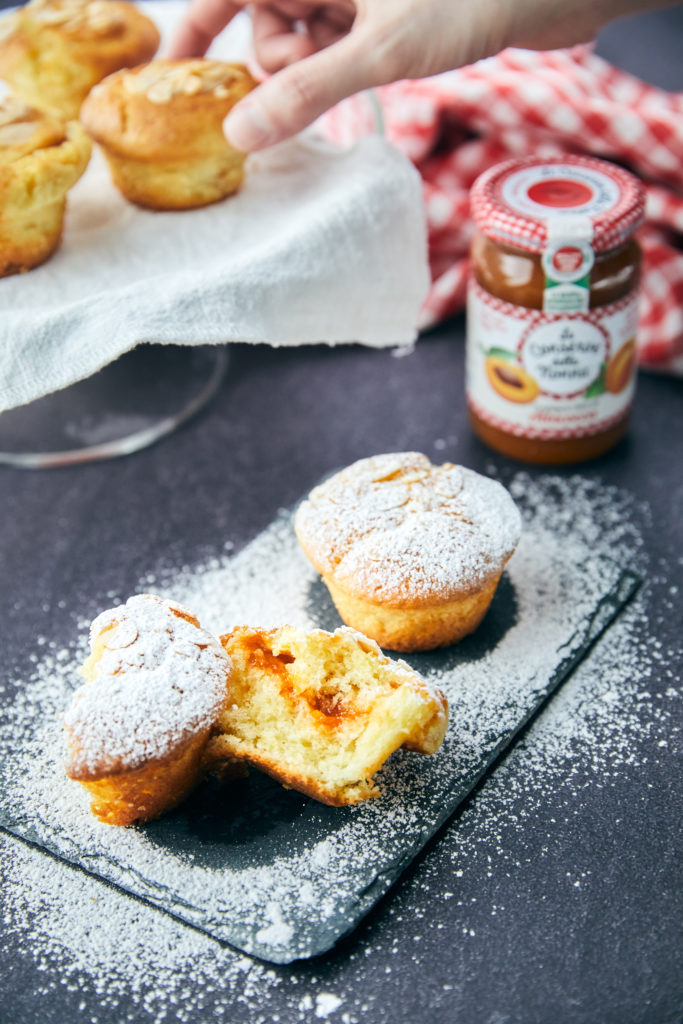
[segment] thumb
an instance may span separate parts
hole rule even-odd
[[[310,124],[320,115],[343,99],[374,84],[367,55],[369,51],[353,36],[360,36],[357,30],[316,54],[296,62],[272,76],[237,104],[225,119],[223,126],[226,138],[238,150],[249,152],[267,147],[292,136]]]

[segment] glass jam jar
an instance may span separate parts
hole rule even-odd
[[[640,248],[633,234],[644,213],[644,191],[639,181],[620,167],[592,158],[566,155],[558,158],[513,160],[491,168],[477,179],[471,191],[471,208],[477,231],[473,240],[467,316],[467,398],[472,428],[483,441],[503,454],[526,461],[550,464],[572,463],[595,457],[610,449],[626,432],[635,385],[637,301],[640,272]]]

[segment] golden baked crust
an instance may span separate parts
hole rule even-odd
[[[77,690],[64,717],[68,747],[67,776],[83,784],[92,796],[91,810],[102,822],[126,826],[151,820],[180,802],[196,784],[204,771],[204,748],[228,696],[230,662],[217,640],[201,628],[196,618],[175,604],[150,595],[137,595],[124,604],[101,614],[92,623],[90,639],[92,652],[82,668],[87,682]]]
[[[232,148],[223,135],[222,123],[228,111],[257,84],[243,65],[203,59],[167,60],[160,59],[135,69],[114,74],[93,89],[82,108],[81,119],[87,131],[102,148],[109,162],[114,182],[126,197],[142,206],[164,210],[192,208],[212,203],[236,191],[242,181],[245,156]]]
[[[442,744],[448,720],[448,704],[442,692],[428,684],[404,662],[387,659],[373,641],[344,626],[332,633],[321,630],[306,631],[287,626],[270,630],[239,627],[220,639],[232,662],[231,697],[219,719],[217,730],[207,748],[207,759],[237,758],[257,766],[287,786],[334,806],[351,805],[381,794],[372,777],[392,753],[401,746],[430,755]]]
[[[67,193],[86,169],[91,150],[90,140],[77,122],[65,123],[54,115],[30,106],[20,99],[10,95],[0,101],[0,276],[26,271],[46,260],[58,245],[61,236]]]
[[[158,48],[160,37],[155,24],[131,3],[121,0],[32,0],[27,4],[0,21],[0,76],[12,84],[14,91],[32,103],[42,106],[50,105],[68,118],[76,118],[81,105],[92,86],[114,71],[150,60]]]
[[[342,620],[356,628],[362,624],[366,635],[371,636],[386,649],[406,653],[432,650],[456,643],[475,630],[488,610],[500,578],[500,572],[478,591],[466,594],[451,601],[433,606],[396,608],[360,599],[327,576],[322,576]]]
[[[204,729],[187,741],[186,745],[162,762],[151,763],[135,770],[123,771],[98,779],[77,779],[91,796],[91,811],[98,819],[106,824],[121,826],[139,825],[155,819],[180,804],[195,787],[205,771],[204,753],[210,729]]]
[[[296,512],[295,529],[302,548],[327,585],[343,621],[391,649],[402,651],[426,650],[451,644],[474,630],[488,608],[503,569],[519,539],[521,519],[511,497],[501,485],[470,470],[447,463],[436,467],[420,453],[395,453],[360,460],[315,488]]]

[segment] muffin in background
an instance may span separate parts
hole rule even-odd
[[[151,59],[159,48],[160,36],[155,24],[131,3],[121,0],[30,0],[27,4],[0,20],[0,76],[11,84],[14,92],[33,104],[53,108],[68,119],[77,118],[82,103],[92,87],[108,75],[124,67],[131,67]]]
[[[67,192],[81,176],[87,165],[91,150],[91,142],[77,120],[66,123],[53,114],[33,107],[17,97],[10,95],[0,100],[0,277],[26,271],[45,261],[58,246],[62,232]]]
[[[205,59],[187,59],[175,61],[159,59],[137,68],[112,74],[93,89],[82,107],[81,120],[90,136],[101,146],[108,161],[115,184],[127,199],[144,207],[160,210],[178,210],[199,207],[215,202],[235,192],[243,180],[245,155],[232,148],[223,135],[222,123],[229,110],[256,85],[255,81],[243,65]]]

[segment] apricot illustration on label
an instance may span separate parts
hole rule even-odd
[[[539,393],[540,389],[536,380],[518,364],[510,361],[505,357],[495,354],[490,351],[485,360],[485,368],[488,380],[495,391],[506,400],[518,403],[527,403],[533,401]]]
[[[630,338],[614,355],[607,365],[605,376],[605,389],[612,394],[618,394],[626,388],[631,378],[636,363],[636,345],[635,338]]]

